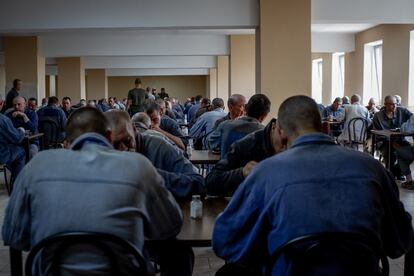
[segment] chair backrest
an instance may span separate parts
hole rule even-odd
[[[147,263],[137,248],[130,242],[112,234],[89,232],[67,232],[54,235],[41,241],[32,248],[26,260],[25,269],[25,276],[31,276],[33,271],[33,264],[35,259],[43,250],[52,248],[52,251],[47,253],[52,255],[50,264],[52,275],[56,276],[60,275],[60,268],[62,257],[67,254],[69,248],[75,245],[90,245],[97,249],[105,255],[110,262],[111,275],[121,275],[120,271],[125,264],[122,263],[120,256],[126,254],[134,259],[138,265],[131,265],[135,270],[133,275],[148,275],[147,267]],[[117,252],[115,251],[121,247],[122,252]],[[112,245],[118,246],[115,249]]]
[[[360,117],[357,117],[350,120],[347,126],[348,130],[348,140],[352,145],[352,143],[363,144],[366,142],[367,138],[368,121],[364,118]]]
[[[59,127],[56,121],[52,119],[47,118],[39,120],[38,124],[38,128],[39,132],[44,133],[43,139],[44,145],[43,144],[44,149],[55,148],[57,147],[59,138]]]
[[[295,276],[319,275],[324,268],[328,269],[334,269],[340,267],[341,275],[389,276],[389,263],[381,245],[365,235],[346,232],[326,232],[311,234],[294,238],[277,249],[272,255],[267,263],[265,274],[267,276],[271,275],[275,264],[283,254],[287,261],[292,261],[292,270],[290,275]],[[381,268],[379,265],[379,259],[381,262]],[[333,275],[332,270],[329,275]]]

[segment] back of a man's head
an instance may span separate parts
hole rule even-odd
[[[307,96],[301,95],[293,96],[285,100],[281,105],[278,112],[278,123],[282,130],[286,133],[288,137],[296,136],[302,132],[320,132],[322,128],[321,117],[319,112],[317,103],[311,98]]]
[[[269,99],[266,95],[262,94],[254,94],[249,100],[246,106],[246,115],[253,118],[260,119],[261,117],[265,117],[270,112],[271,104],[270,100]]]
[[[132,118],[132,122],[135,123],[140,123],[144,125],[145,127],[149,128],[151,124],[151,120],[149,116],[144,112],[139,112],[135,114],[134,114]]]
[[[357,94],[355,94],[351,96],[351,104],[353,104],[360,103],[361,97]]]
[[[109,124],[103,113],[95,108],[91,107],[83,107],[74,111],[69,117],[66,128],[66,141],[70,144],[77,138],[83,134],[88,133],[96,133],[101,135],[107,138],[110,131]]]
[[[49,107],[51,105],[58,105],[59,103],[59,99],[57,97],[53,96],[52,96],[48,98],[48,103]]]
[[[201,95],[197,95],[195,98],[195,100],[196,102],[200,102],[203,97]]]
[[[123,151],[126,151],[131,149],[135,149],[136,144],[135,143],[135,133],[133,125],[128,113],[126,111],[118,110],[114,110],[110,112],[105,112],[104,115],[108,121],[111,131],[111,140],[115,149]]]
[[[214,98],[212,102],[212,105],[214,109],[218,108],[222,108],[224,107],[224,103],[223,99],[219,98]]]

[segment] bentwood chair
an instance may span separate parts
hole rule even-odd
[[[38,126],[39,132],[44,133],[43,140],[43,149],[59,148],[60,147],[59,140],[59,128],[57,122],[51,119],[41,119],[43,120],[39,120]]]
[[[389,263],[380,243],[374,241],[368,236],[360,234],[344,232],[325,232],[319,233],[311,234],[295,238],[284,244],[275,251],[270,258],[267,264],[265,274],[267,276],[271,275],[277,261],[284,257],[287,262],[291,262],[292,266],[290,275],[295,276],[335,275],[340,276],[346,275],[353,276],[389,276]]]
[[[37,275],[34,273],[37,263],[35,262],[38,256],[47,254],[51,257],[49,263],[42,265],[50,266],[51,275],[56,276],[61,275],[61,268],[62,260],[70,255],[79,253],[74,246],[78,245],[90,246],[84,248],[91,248],[90,245],[94,249],[92,254],[97,254],[96,250],[106,256],[109,263],[110,272],[103,274],[112,276],[125,275],[149,275],[147,268],[147,263],[137,248],[130,242],[115,235],[103,233],[85,232],[66,232],[51,236],[41,241],[32,248],[27,258],[25,266],[25,276]],[[132,267],[133,271],[128,271],[128,274],[123,273],[121,268],[126,267],[125,259],[129,259],[130,263],[128,267]],[[96,275],[97,271],[91,271],[91,274]]]
[[[348,128],[348,140],[346,144],[344,145],[358,150],[360,145],[363,147],[363,151],[366,151],[367,141],[368,121],[364,118],[360,117],[356,117],[356,118],[351,119],[346,127]]]

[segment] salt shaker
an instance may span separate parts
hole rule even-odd
[[[200,195],[193,195],[192,198],[192,200],[190,204],[190,217],[194,219],[197,219],[202,218],[203,204],[200,198]]]

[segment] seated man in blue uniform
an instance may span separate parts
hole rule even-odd
[[[193,195],[197,195],[204,194],[204,179],[197,171],[197,170],[188,159],[184,157],[183,153],[163,138],[149,134],[137,132],[136,137],[132,122],[127,112],[123,111],[112,111],[104,114],[110,123],[112,132],[112,138],[115,148],[119,150],[135,150],[147,157],[156,168],[158,172],[164,179],[166,188],[178,199],[189,199]]]
[[[6,210],[2,233],[5,244],[21,250],[30,250],[36,244],[47,237],[61,232],[76,231],[100,232],[116,235],[132,243],[143,253],[144,238],[157,240],[172,238],[179,233],[182,223],[182,216],[179,206],[165,186],[162,178],[148,159],[135,153],[116,151],[111,144],[111,133],[108,121],[101,112],[94,108],[86,107],[74,111],[69,119],[66,131],[65,149],[41,151],[24,167],[17,180]],[[82,246],[73,247],[73,252],[62,259],[61,269],[68,275],[108,275],[109,263]],[[119,275],[130,275],[132,262],[125,260]],[[36,275],[50,275],[50,265],[39,266]],[[47,264],[52,254],[42,254],[42,260],[36,260]]]
[[[8,112],[7,115],[11,120],[15,128],[23,127],[25,131],[29,131],[32,133],[38,133],[38,117],[35,111],[27,108],[25,98],[18,96],[13,99],[13,109]],[[39,139],[35,139],[30,142],[29,154],[30,160],[39,150]]]
[[[13,125],[10,119],[4,114],[0,113],[0,164],[6,164],[10,170],[12,174],[12,181],[16,178],[19,173],[23,168],[25,164],[25,152],[22,146],[20,145],[24,138],[25,132],[23,128],[16,129]],[[4,99],[0,95],[0,110],[2,109],[5,103]]]
[[[229,265],[221,270],[231,267],[243,267],[243,271],[261,271],[272,253],[285,243],[295,238],[313,233],[328,232],[348,232],[366,235],[382,245],[387,256],[394,258],[401,256],[411,248],[413,237],[411,217],[405,210],[399,199],[398,189],[392,177],[379,162],[367,154],[336,145],[329,136],[321,133],[321,119],[316,102],[307,96],[292,96],[281,104],[278,114],[278,131],[281,141],[288,146],[287,150],[259,163],[238,189],[224,212],[216,220],[213,236],[213,248],[216,254],[227,261]],[[272,275],[290,275],[291,261],[286,255],[275,263]],[[328,272],[322,275],[340,275],[339,267],[329,265],[314,267],[317,276],[328,267]],[[377,260],[373,262],[366,262],[370,269],[379,269]],[[230,275],[247,275],[237,272]]]
[[[283,146],[278,138],[276,123],[276,119],[272,119],[264,129],[253,132],[231,145],[230,149],[226,156],[217,163],[208,174],[206,178],[206,189],[208,195],[219,196],[231,196],[242,182],[259,162],[283,150]]]
[[[249,100],[246,106],[246,116],[236,120],[228,120],[221,123],[209,137],[209,147],[214,151],[220,151],[221,159],[225,157],[232,144],[252,132],[263,129],[265,127],[261,123],[266,119],[271,107],[271,103],[267,96],[263,94],[254,94]]]

